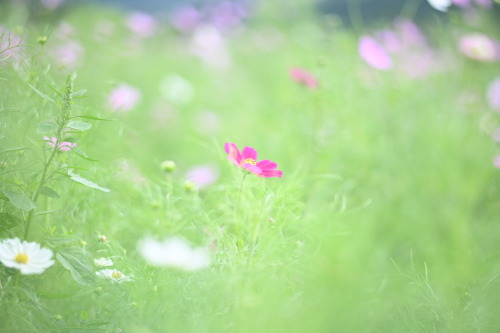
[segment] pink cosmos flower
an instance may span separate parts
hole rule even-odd
[[[64,141],[60,143],[56,142],[58,141],[56,137],[48,138],[50,137],[44,136],[44,140],[46,141],[48,145],[54,148],[57,146],[59,151],[69,151],[73,148],[77,147],[77,144],[75,143]]]
[[[462,53],[466,56],[477,61],[492,62],[500,60],[500,43],[497,41],[483,34],[479,33],[475,33],[464,35],[459,41],[459,48]]]
[[[296,68],[291,68],[289,71],[290,76],[292,80],[307,87],[311,89],[315,89],[318,88],[318,83],[315,77],[307,71],[303,69],[295,67]]]
[[[494,81],[489,84],[487,91],[487,97],[489,104],[491,108],[492,109],[496,111],[500,111],[500,77],[497,77]]]
[[[151,15],[146,13],[140,12],[131,13],[127,19],[127,25],[130,30],[138,36],[145,38],[153,36],[156,31],[157,27],[157,23],[155,18]]]
[[[141,98],[141,94],[139,90],[126,84],[122,83],[116,88],[112,91],[108,98],[109,106],[112,111],[123,112],[129,111],[130,109],[134,108]]]
[[[257,153],[254,148],[249,147],[245,147],[241,153],[234,143],[225,143],[225,150],[228,155],[228,159],[234,164],[239,167],[244,169],[258,176],[263,178],[274,177],[282,177],[282,171],[276,170],[277,164],[269,160],[265,160],[257,161]]]
[[[360,55],[367,64],[376,69],[383,70],[387,70],[392,68],[392,60],[390,56],[386,52],[380,44],[373,38],[369,36],[363,36],[359,43],[359,51]]]

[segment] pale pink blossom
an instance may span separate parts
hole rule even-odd
[[[129,15],[126,21],[128,28],[134,33],[138,36],[145,38],[153,36],[157,29],[157,24],[156,20],[152,15],[142,12],[134,12]]]
[[[497,41],[483,34],[479,33],[473,33],[462,36],[459,41],[459,48],[462,53],[469,58],[479,61],[488,62],[492,62],[500,60],[500,43]]]
[[[41,4],[46,8],[52,10],[56,9],[62,5],[65,1],[66,0],[41,0]]]
[[[22,40],[20,36],[12,32],[5,27],[0,25],[0,61],[9,57],[17,59],[19,58],[20,54]]]
[[[360,39],[359,46],[359,53],[362,58],[367,64],[376,69],[383,70],[388,70],[393,67],[393,63],[391,58],[380,44],[373,38],[365,35]]]
[[[201,21],[202,17],[202,13],[194,7],[189,5],[187,5],[173,11],[170,17],[170,23],[173,27],[182,32],[189,32],[195,29],[195,28]]]
[[[44,140],[48,143],[47,144],[53,148],[55,148],[57,145],[57,149],[61,151],[69,151],[73,148],[75,148],[77,147],[77,143],[74,143],[66,141],[59,143],[58,142],[57,138],[55,137],[50,138],[46,136],[44,136]]]
[[[79,42],[73,41],[69,41],[52,50],[50,53],[52,57],[58,64],[68,68],[72,69],[76,67],[81,64],[82,58],[83,58],[84,50],[82,46]]]
[[[471,0],[452,0],[452,3],[457,6],[462,8],[466,8],[470,7],[471,3]]]
[[[500,111],[500,77],[496,77],[489,85],[487,91],[487,99],[491,108],[492,109],[496,111]]]
[[[215,166],[211,165],[198,165],[200,166],[195,166],[191,168],[187,171],[186,178],[187,180],[192,182],[196,184],[200,190],[214,183],[218,179],[219,175],[219,170]]]
[[[111,110],[117,112],[124,112],[128,111],[132,109],[137,105],[141,98],[141,94],[139,90],[135,88],[124,83],[121,83],[111,92],[108,98],[108,103]]]
[[[493,161],[493,165],[498,169],[500,169],[500,156],[495,156]]]
[[[228,159],[234,164],[239,167],[262,178],[275,177],[282,177],[282,170],[276,170],[277,164],[269,160],[265,160],[257,161],[257,154],[256,150],[250,147],[244,147],[241,153],[234,143],[225,143],[225,150],[228,155]]]

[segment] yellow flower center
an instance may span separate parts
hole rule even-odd
[[[14,259],[14,261],[21,264],[25,264],[28,263],[29,259],[28,255],[27,255],[23,253],[18,253]]]
[[[113,271],[111,275],[112,278],[114,279],[118,279],[122,277],[123,275],[124,274],[119,271]]]
[[[255,166],[256,165],[256,161],[252,158],[248,158],[244,160],[243,159],[242,164],[243,164],[247,163]]]

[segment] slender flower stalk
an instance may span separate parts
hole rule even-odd
[[[66,126],[70,118],[71,106],[73,103],[72,97],[74,77],[68,76],[66,83],[65,92],[62,101],[62,105],[60,109],[61,113],[61,117],[59,121],[59,125],[56,134],[56,140],[61,137],[61,133]],[[46,160],[40,181],[40,182],[32,197],[32,201],[36,203],[40,194],[38,190],[45,185],[48,180],[48,171],[56,154],[60,150],[60,145],[54,144],[52,151],[48,159]],[[24,235],[24,240],[28,240],[32,220],[34,215],[34,208],[29,213],[26,219],[26,225]]]

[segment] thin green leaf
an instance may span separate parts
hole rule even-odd
[[[81,151],[83,150],[76,148],[71,149],[79,156],[87,160],[94,162],[98,162],[100,161],[89,157],[86,153],[87,152]]]
[[[82,89],[84,90],[79,90],[72,93],[71,96],[71,97],[76,98],[80,97],[84,97],[87,91],[88,90]]]
[[[80,176],[80,175],[73,173],[73,171],[74,170],[70,169],[68,170],[68,174],[71,178],[71,179],[79,183],[88,187],[92,188],[105,192],[110,192],[110,189],[102,187],[95,183]]]
[[[30,211],[36,208],[37,207],[35,203],[27,196],[25,194],[16,192],[8,191],[3,191],[3,194],[8,197],[10,203],[16,207],[26,211]]]
[[[83,285],[92,285],[95,280],[95,274],[91,266],[88,261],[87,257],[83,249],[76,247],[71,247],[60,250],[56,255],[57,260],[61,263],[61,265],[69,271],[76,282]]]
[[[67,127],[78,130],[84,131],[90,129],[92,126],[92,124],[84,122],[78,121],[73,121],[73,120],[68,122]]]
[[[49,84],[46,85],[53,91],[61,98],[63,97],[62,93],[55,87]]]
[[[103,121],[114,121],[114,119],[109,119],[101,118],[93,116],[87,115],[82,115],[78,116],[75,117],[79,118],[82,118],[94,120]]]
[[[27,148],[25,147],[14,147],[16,148],[11,148],[1,151],[0,154],[11,152],[21,151]]]
[[[48,187],[43,186],[38,189],[38,192],[43,195],[46,196],[53,198],[60,198],[59,194],[54,190]]]
[[[43,93],[35,87],[29,83],[27,83],[39,96],[48,101],[52,103],[57,106],[57,105],[56,101],[51,98]]]

